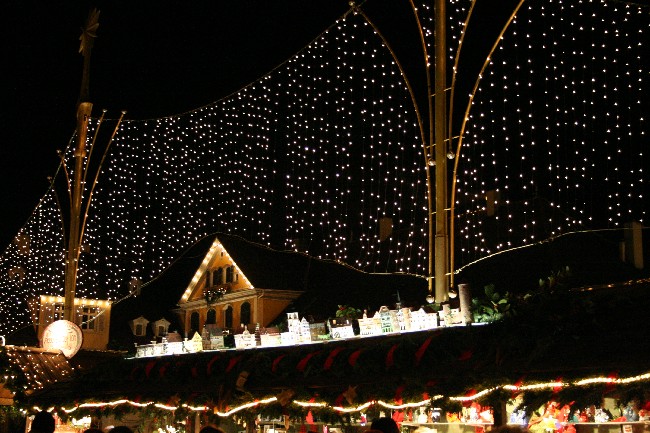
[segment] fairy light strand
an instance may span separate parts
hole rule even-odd
[[[378,400],[373,400],[350,407],[333,406],[325,402],[319,402],[292,400],[291,403],[304,408],[329,409],[339,413],[349,413],[362,412],[374,405],[393,410],[399,410],[429,406],[433,402],[446,398],[452,401],[469,402],[482,398],[500,389],[515,392],[535,391],[546,389],[558,389],[570,387],[584,387],[596,384],[610,384],[621,385],[650,380],[650,372],[624,378],[604,377],[598,377],[582,379],[570,382],[561,382],[555,381],[513,385],[506,384],[484,389],[470,395],[456,396],[437,395],[427,399],[404,403],[394,404]],[[177,410],[180,406],[195,412],[202,412],[209,411],[210,407],[184,404],[177,406],[159,403],[154,401],[144,402],[137,402],[126,399],[119,399],[114,401],[102,402],[91,402],[81,403],[71,407],[61,407],[61,410],[69,414],[79,409],[90,408],[99,408],[107,406],[113,407],[127,404],[134,407],[143,408],[151,406],[170,411]],[[263,405],[267,405],[278,401],[277,396],[264,399],[256,400],[244,403],[225,412],[214,410],[215,414],[221,417],[228,417],[240,411]]]

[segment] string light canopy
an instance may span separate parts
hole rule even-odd
[[[77,297],[117,300],[129,293],[129,281],[151,281],[198,238],[218,231],[235,233],[253,241],[341,261],[366,271],[403,272],[426,275],[427,239],[426,179],[418,124],[405,81],[381,39],[359,14],[347,14],[299,53],[257,81],[223,99],[189,112],[159,119],[122,121],[101,171],[88,218],[80,262]],[[506,33],[482,79],[472,103],[457,160],[455,233],[459,267],[497,252],[528,245],[571,230],[619,227],[629,220],[645,221],[644,145],[647,127],[641,95],[647,94],[644,34],[649,18],[640,8],[619,3],[545,0],[526,3]],[[27,300],[40,294],[63,295],[63,231],[55,187],[45,195],[0,262],[0,334],[8,334],[30,325]],[[454,55],[471,1],[450,1],[450,59]],[[430,7],[418,7],[429,46],[433,37]],[[98,125],[91,120],[89,137]]]
[[[456,236],[462,263],[466,264],[492,254],[530,244],[573,231],[619,228],[631,221],[644,222],[647,210],[644,201],[644,143],[648,131],[641,96],[648,91],[644,76],[648,73],[643,34],[647,26],[647,14],[640,8],[616,2],[552,2],[527,2],[517,15],[493,57],[473,103],[461,152],[455,205],[457,209]]]

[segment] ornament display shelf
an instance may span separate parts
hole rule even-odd
[[[494,423],[466,422],[440,422],[428,423],[402,422],[402,432],[406,428],[408,432],[412,432],[416,429],[422,427],[426,427],[438,433],[475,433],[477,428],[490,428]]]
[[[576,433],[590,433],[594,432],[601,433],[621,433],[623,431],[623,426],[632,426],[632,433],[646,433],[650,431],[650,421],[636,421],[624,422],[611,421],[607,422],[582,422],[573,424],[576,430]]]

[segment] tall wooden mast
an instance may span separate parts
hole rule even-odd
[[[83,69],[80,94],[76,117],[77,123],[77,139],[74,154],[75,163],[74,170],[74,180],[70,187],[70,218],[68,246],[65,264],[65,285],[64,320],[74,321],[74,302],[81,244],[81,208],[84,185],[83,179],[84,163],[86,155],[86,145],[89,119],[91,115],[92,105],[89,101],[89,90],[90,56],[98,25],[99,11],[94,10],[90,13],[80,38],[80,47],[79,51],[83,57]]]

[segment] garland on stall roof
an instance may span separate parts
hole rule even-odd
[[[192,405],[178,402],[178,400],[163,402],[120,399],[104,402],[91,402],[79,403],[71,407],[59,406],[49,408],[31,407],[36,411],[44,409],[61,411],[64,417],[78,417],[91,414],[124,414],[134,410],[141,410],[160,413],[173,412],[177,418],[181,419],[191,413],[203,413],[222,418],[237,417],[245,414],[257,416],[261,414],[270,416],[287,415],[295,419],[303,419],[307,412],[312,411],[322,419],[341,419],[353,414],[375,410],[408,410],[433,405],[444,408],[460,404],[465,405],[475,401],[483,403],[496,403],[490,399],[500,400],[507,399],[523,394],[522,406],[538,407],[552,400],[562,404],[573,404],[577,407],[599,404],[604,396],[615,396],[621,405],[635,399],[643,400],[650,390],[650,372],[642,374],[623,378],[605,376],[575,380],[570,382],[561,380],[542,383],[522,383],[501,385],[458,396],[446,396],[438,395],[408,402],[394,403],[376,400],[339,406],[314,398],[309,400],[285,399],[295,394],[290,390],[284,390],[276,396],[260,399],[252,399],[222,411],[217,409],[215,405]]]

